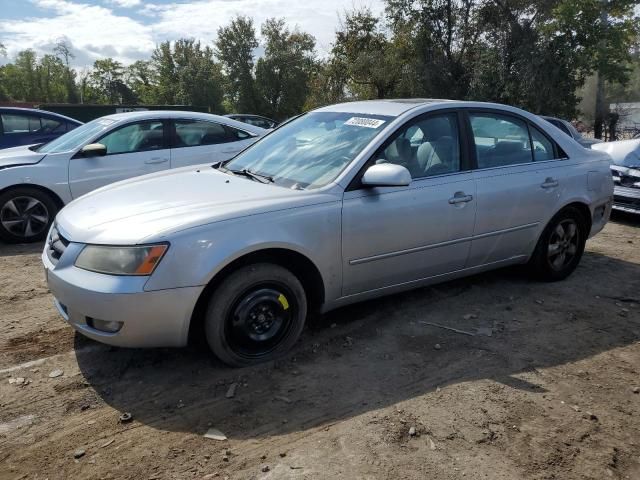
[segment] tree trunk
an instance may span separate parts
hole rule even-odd
[[[605,89],[604,78],[601,71],[597,72],[598,77],[597,82],[595,111],[594,130],[594,137],[601,140],[603,136],[603,128],[605,120],[606,111],[605,102]],[[606,0],[601,0],[601,4],[602,2],[600,21],[603,26],[606,26],[608,21],[608,16],[606,8]],[[598,55],[602,57],[604,50],[601,45],[599,49]],[[599,61],[604,61],[601,57]],[[605,41],[602,39],[601,44]]]

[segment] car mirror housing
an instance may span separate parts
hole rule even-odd
[[[102,156],[106,155],[107,151],[107,147],[103,144],[99,143],[91,143],[93,144],[88,144],[84,146],[81,150],[83,157],[93,157]]]
[[[362,185],[369,187],[397,187],[410,185],[412,179],[409,171],[404,167],[399,165],[388,163],[376,164],[369,167],[365,172],[361,180]]]

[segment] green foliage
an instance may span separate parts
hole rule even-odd
[[[256,80],[257,90],[260,96],[261,111],[268,116],[279,119],[283,119],[300,113],[309,92],[309,78],[313,69],[315,40],[311,35],[297,31],[289,32],[283,19],[268,19],[262,27],[262,35],[265,40],[265,55],[258,60],[256,68]]]
[[[69,97],[69,88],[74,94],[77,89],[73,83],[74,73],[55,55],[47,54],[39,59],[33,50],[27,49],[18,53],[13,62],[0,67],[0,98],[29,102],[66,102]]]
[[[370,9],[364,8],[347,13],[341,27],[336,33],[336,38],[332,51],[334,71],[343,77],[337,81],[343,81],[350,95],[359,98],[386,98],[393,93],[394,87],[398,84],[402,70],[400,51],[392,41],[388,39],[381,25],[381,20],[373,15]]]
[[[593,89],[584,89],[585,81],[598,72],[609,90],[607,101],[640,100],[640,63],[637,51],[640,22],[634,0],[386,0],[385,15],[378,17],[365,7],[345,12],[328,56],[318,59],[315,55],[315,38],[304,32],[289,29],[283,19],[269,19],[261,25],[259,42],[252,18],[239,16],[219,30],[211,48],[191,38],[159,43],[148,61],[143,59],[126,66],[111,58],[98,59],[90,69],[75,70],[69,65],[75,56],[65,39],[58,40],[52,53],[38,57],[32,49],[19,52],[11,62],[0,67],[0,98],[19,101],[172,104],[208,106],[213,112],[224,111],[262,114],[282,119],[318,106],[353,99],[404,97],[452,98],[502,102],[535,112],[573,118],[581,95],[592,95]],[[7,52],[0,43],[0,57]]]
[[[191,39],[179,39],[172,44],[164,41],[156,48],[149,63],[145,62],[137,62],[129,68],[130,77],[129,82],[139,98],[143,98],[150,103],[160,103],[184,105],[195,105],[208,106],[214,111],[222,111],[222,72],[219,64],[215,62],[213,50],[209,47],[202,47],[199,41]]]
[[[107,58],[94,61],[93,69],[88,78],[88,94],[84,99],[95,103],[126,104],[135,102],[135,96],[124,80],[124,66],[119,62],[111,58]]]
[[[228,26],[219,29],[217,39],[215,43],[217,57],[221,62],[226,82],[226,92],[227,102],[236,113],[249,113],[257,111],[259,103],[254,80],[254,51],[259,46],[252,19],[238,15]]]
[[[53,50],[54,54],[64,63],[65,70],[63,75],[66,93],[66,101],[69,103],[77,103],[78,99],[78,94],[75,82],[75,72],[70,65],[70,60],[75,58],[75,55],[72,53],[70,45],[63,38],[56,43],[56,45]]]

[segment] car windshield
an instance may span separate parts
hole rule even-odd
[[[35,148],[34,150],[43,153],[58,153],[70,151],[78,149],[93,138],[99,133],[109,128],[115,121],[110,119],[100,118],[80,126],[69,132],[45,144]]]
[[[313,112],[304,115],[282,126],[253,145],[225,165],[226,169],[237,172],[246,171],[268,178],[276,184],[290,188],[303,189],[319,188],[334,180],[342,171],[383,128],[393,118],[387,116],[334,112]]]

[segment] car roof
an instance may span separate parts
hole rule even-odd
[[[507,105],[488,102],[466,101],[447,99],[411,98],[407,99],[391,99],[356,101],[342,103],[319,108],[315,112],[334,112],[379,115],[397,117],[409,111],[422,107],[430,107],[429,110],[435,110],[439,107],[462,108],[466,107],[481,108],[492,108],[507,111],[523,113],[523,110]]]
[[[178,119],[194,119],[214,121],[238,128],[247,131],[260,134],[266,132],[267,130],[248,124],[240,122],[228,117],[212,114],[192,111],[166,110],[147,110],[143,111],[138,111],[118,113],[104,116],[100,118],[114,120],[118,122],[125,121],[131,121],[153,119],[163,119],[167,118]]]
[[[232,114],[227,114],[223,116],[231,118],[238,117],[243,117],[256,118],[263,119],[271,121],[276,121],[266,116],[255,114],[248,114],[234,113],[230,113]]]
[[[541,115],[540,117],[546,120],[558,121],[564,123],[571,123],[566,120],[560,118],[549,116]]]
[[[79,125],[83,124],[83,122],[77,120],[67,116],[53,112],[45,110],[29,108],[15,107],[0,107],[0,112],[9,113],[16,113],[31,114],[40,116],[45,117],[61,119],[66,120],[64,121],[75,123]]]

